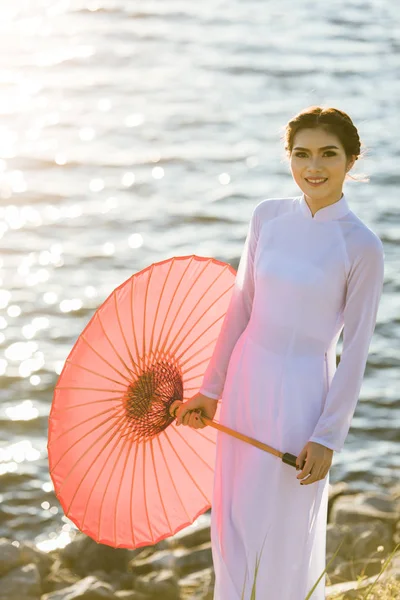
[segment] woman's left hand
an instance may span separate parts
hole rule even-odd
[[[297,474],[297,479],[303,479],[300,484],[305,485],[310,484],[325,478],[331,466],[333,455],[333,450],[318,443],[309,441],[304,447],[297,457],[296,464],[296,468],[303,466],[301,472]]]

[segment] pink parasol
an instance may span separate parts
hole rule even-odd
[[[169,410],[174,402],[187,400],[197,392],[210,359],[229,304],[236,273],[230,265],[213,259],[193,255],[172,258],[152,265],[135,274],[113,291],[95,313],[73,346],[56,385],[49,419],[48,442],[49,469],[57,497],[66,515],[83,532],[97,541],[115,547],[135,548],[154,544],[184,528],[211,507],[216,435],[216,427],[199,429],[170,427],[175,418]]]

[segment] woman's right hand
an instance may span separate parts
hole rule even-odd
[[[207,417],[212,420],[213,419],[217,409],[218,400],[209,397],[201,393],[197,393],[186,402],[180,404],[175,413],[176,417],[176,425],[179,426],[180,424],[187,425],[196,429],[203,428],[207,426],[202,420],[196,410],[200,409],[205,417]]]

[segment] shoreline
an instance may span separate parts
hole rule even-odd
[[[0,539],[0,600],[44,600],[103,599],[146,600],[159,598],[165,600],[212,600],[214,584],[209,522],[194,528],[190,526],[157,544],[132,550],[98,544],[86,535],[78,532],[74,539],[64,547],[46,552],[41,551],[32,542],[12,540],[4,537]],[[327,565],[341,543],[340,550],[327,569],[326,586],[327,598],[357,598],[357,579],[364,574],[363,589],[375,581],[389,555],[400,541],[400,485],[396,485],[386,494],[371,492],[354,493],[344,482],[329,486],[326,561]],[[389,568],[379,578],[383,582],[393,579],[400,582],[400,548],[392,558]]]

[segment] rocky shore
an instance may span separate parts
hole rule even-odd
[[[95,542],[81,532],[64,548],[45,553],[36,548],[35,544],[4,538],[0,538],[0,600],[106,600],[110,599],[141,600],[212,600],[214,583],[209,524],[196,527],[190,527],[155,545],[132,550],[112,548]],[[328,569],[327,584],[327,599],[339,592],[345,592],[344,598],[356,598],[357,578],[362,574],[368,577],[364,584],[375,580],[388,556],[400,541],[400,485],[386,494],[353,492],[343,483],[330,486],[329,497],[326,560],[327,564],[341,543],[340,550]],[[394,578],[400,582],[400,549],[380,579]]]

